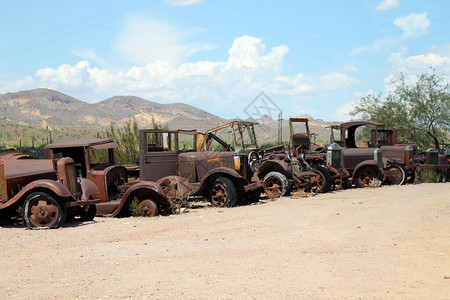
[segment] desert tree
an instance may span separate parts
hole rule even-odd
[[[413,83],[409,83],[403,74],[393,81],[394,87],[392,91],[388,91],[386,96],[370,94],[360,99],[359,103],[351,113],[352,116],[357,116],[362,119],[376,121],[384,123],[387,128],[404,129],[416,129],[416,139],[418,146],[424,149],[429,147],[433,147],[439,149],[441,143],[448,140],[450,128],[450,87],[447,81],[433,69],[431,73],[422,73]]]

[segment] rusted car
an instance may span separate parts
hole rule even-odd
[[[140,180],[161,181],[167,179],[172,182],[178,183],[178,179],[173,180],[173,176],[180,176],[189,182],[191,196],[200,196],[208,199],[214,206],[233,206],[238,203],[259,198],[261,183],[253,178],[249,169],[247,154],[236,155],[232,152],[197,152],[203,140],[203,135],[199,135],[196,130],[174,130],[152,129],[144,129],[139,132],[140,153],[139,164]]]
[[[118,147],[117,143],[111,139],[74,139],[47,145],[44,150],[46,158],[57,160],[61,157],[70,157],[74,160],[78,177],[86,178],[95,184],[99,190],[99,199],[102,201],[96,205],[98,216],[113,217],[123,215],[130,215],[131,211],[130,205],[133,201],[137,201],[137,215],[142,216],[153,216],[170,212],[173,208],[173,201],[167,197],[161,185],[155,182],[138,180],[129,181],[127,167],[115,164],[114,149]]]
[[[205,133],[203,142],[201,147],[201,151],[211,151],[215,149],[234,152],[238,155],[246,155],[249,169],[252,173],[252,178],[257,178],[263,183],[263,187],[266,194],[269,198],[273,198],[288,194],[293,190],[303,189],[305,191],[328,191],[323,186],[325,183],[324,176],[319,170],[311,168],[305,161],[296,158],[291,159],[286,153],[283,145],[267,148],[259,148],[254,128],[259,123],[244,121],[233,121],[209,130]]]
[[[333,156],[341,155],[341,151],[336,145],[330,148],[315,144],[311,140],[311,135],[309,125],[309,120],[306,118],[290,118],[289,121],[290,134],[289,153],[291,157],[297,157],[302,156],[305,161],[315,169],[320,172],[321,176],[314,179],[320,181],[317,185],[317,192],[325,192],[331,189],[340,189],[349,187],[349,172],[343,168],[341,163],[339,163],[339,157],[332,160],[327,163],[327,152],[331,151]]]
[[[57,163],[48,159],[38,159],[32,156],[16,152],[6,152],[0,154],[0,215],[4,218],[22,218],[26,226],[30,228],[57,228],[63,224],[67,217],[78,217],[83,221],[93,220],[96,212],[95,204],[99,202],[98,198],[99,190],[91,181],[81,178],[77,179],[74,162],[71,158],[63,157]]]
[[[342,148],[343,162],[343,167],[349,174],[356,187],[365,187],[370,186],[371,181],[375,179],[382,181],[384,180],[385,176],[394,176],[398,173],[398,169],[389,169],[389,165],[385,171],[385,163],[383,160],[382,151],[378,148],[357,147],[356,134],[356,129],[363,125],[369,125],[378,126],[383,124],[376,122],[372,122],[354,121],[330,126],[331,132],[330,140],[338,145]]]
[[[420,171],[426,169],[433,169],[440,173],[444,181],[450,180],[450,164],[449,155],[446,155],[445,150],[440,153],[438,149],[431,148],[419,153],[416,141],[416,131],[413,129],[400,130],[401,134],[407,132],[409,137],[404,141],[400,142],[398,139],[398,130],[390,129],[385,129],[383,124],[371,130],[371,136],[367,146],[378,145],[383,153],[383,158],[389,161],[391,165],[395,165],[400,169],[397,176],[393,178],[395,184],[402,184],[408,182],[420,183]]]

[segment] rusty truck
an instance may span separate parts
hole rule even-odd
[[[371,130],[370,139],[367,140],[367,148],[377,144],[383,152],[383,158],[387,160],[391,165],[395,165],[399,170],[393,180],[393,184],[403,184],[409,182],[419,183],[421,170],[431,169],[439,173],[444,181],[450,180],[450,162],[449,155],[445,155],[445,151],[439,152],[439,149],[430,148],[425,151],[420,152],[416,142],[416,129],[386,129],[384,124],[377,126]],[[398,133],[400,132],[403,136],[404,141],[399,141]]]
[[[129,180],[129,174],[136,169],[136,166],[122,166],[115,163],[114,149],[118,147],[117,143],[111,139],[73,139],[47,145],[44,150],[46,157],[57,161],[60,157],[70,157],[74,160],[76,169],[78,176],[89,180],[97,186],[100,192],[99,195],[100,202],[96,204],[98,216],[111,217],[129,215],[133,213],[138,215],[151,217],[160,214],[170,213],[174,208],[175,199],[167,196],[161,184],[153,181],[137,180]],[[134,200],[137,207],[133,212],[131,206]]]
[[[247,155],[248,167],[252,173],[252,177],[258,179],[262,182],[264,191],[269,198],[273,198],[288,194],[293,190],[303,189],[305,191],[324,192],[328,191],[330,177],[320,172],[325,169],[315,169],[310,167],[307,162],[297,158],[291,159],[285,152],[283,145],[267,148],[262,148],[258,145],[254,127],[258,123],[247,121],[232,121],[207,131],[204,136],[204,140],[201,147],[201,151],[211,151],[215,149],[234,152],[238,155]]]
[[[288,150],[291,157],[301,157],[314,168],[321,171],[321,178],[316,178],[324,183],[317,185],[319,192],[331,189],[344,189],[349,187],[349,174],[347,170],[342,167],[342,163],[339,162],[339,157],[333,159],[327,162],[327,157],[331,155],[336,156],[341,155],[340,149],[334,145],[331,147],[326,147],[316,144],[311,141],[311,134],[309,126],[309,120],[306,118],[289,118],[289,125],[290,131],[289,148]],[[334,152],[332,154],[328,152]]]
[[[358,187],[364,187],[369,186],[372,180],[377,179],[386,183],[402,184],[406,179],[406,175],[403,168],[400,165],[388,158],[384,157],[384,151],[378,144],[367,146],[366,141],[356,140],[357,131],[360,127],[368,125],[378,127],[385,125],[381,123],[372,121],[352,121],[330,126],[331,130],[330,140],[342,147],[343,159],[343,167],[348,171],[352,178],[353,183]]]
[[[95,204],[99,202],[98,196],[100,192],[94,183],[86,179],[77,178],[74,161],[68,157],[63,157],[56,162],[50,159],[39,159],[33,156],[17,152],[5,152],[0,154],[0,215],[2,219],[9,218],[22,219],[25,225],[30,228],[58,228],[65,222],[66,218],[76,217],[83,221],[88,221],[93,219],[96,213],[96,208]]]
[[[157,181],[158,180],[178,183],[180,177],[189,182],[183,186],[190,186],[190,195],[206,198],[215,206],[233,206],[240,203],[259,199],[261,184],[258,179],[253,178],[249,167],[247,155],[224,151],[200,152],[198,150],[203,141],[204,135],[200,134],[195,130],[188,130],[144,129],[139,131],[139,147],[140,151],[139,164],[139,176],[141,180]]]

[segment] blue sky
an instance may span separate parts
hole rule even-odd
[[[243,110],[262,90],[282,109],[284,118],[306,114],[330,120],[349,120],[348,112],[361,97],[372,92],[377,93],[392,89],[391,80],[403,72],[411,81],[422,72],[428,72],[431,66],[450,80],[450,1],[383,0],[297,1],[169,0],[138,1],[19,1],[0,1],[2,9],[0,20],[0,93],[13,92],[41,87],[54,89],[87,102],[97,102],[116,95],[132,95],[162,103],[184,102],[226,118],[247,117]]]

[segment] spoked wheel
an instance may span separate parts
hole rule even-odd
[[[210,200],[213,206],[221,207],[230,206],[234,206],[237,201],[237,194],[236,189],[232,181],[225,177],[220,177],[215,180],[210,189]]]
[[[387,169],[393,173],[392,178],[391,184],[396,185],[403,185],[407,180],[407,176],[406,171],[403,166],[396,164],[391,164]]]
[[[354,182],[357,188],[370,187],[370,182],[375,179],[382,180],[382,174],[374,167],[362,167],[355,175]]]
[[[288,180],[285,175],[279,172],[270,172],[264,177],[263,182],[263,184],[264,190],[268,198],[275,198],[289,194],[290,190],[290,184]]]
[[[329,191],[333,180],[330,174],[326,168],[319,166],[312,166],[313,170],[317,175],[315,176],[310,177],[311,183],[311,191],[317,193],[325,193]]]
[[[340,190],[344,188],[344,177],[339,171],[334,168],[330,167],[331,168],[327,168],[327,169],[329,172],[332,179],[332,181],[331,188],[335,190]]]
[[[58,228],[64,223],[66,215],[66,209],[64,205],[49,195],[43,192],[37,192],[29,195],[24,203],[23,218],[25,222],[27,227],[32,228]]]
[[[145,217],[153,217],[158,214],[158,208],[156,204],[153,200],[147,199],[145,199],[140,202],[138,206],[138,216]]]

